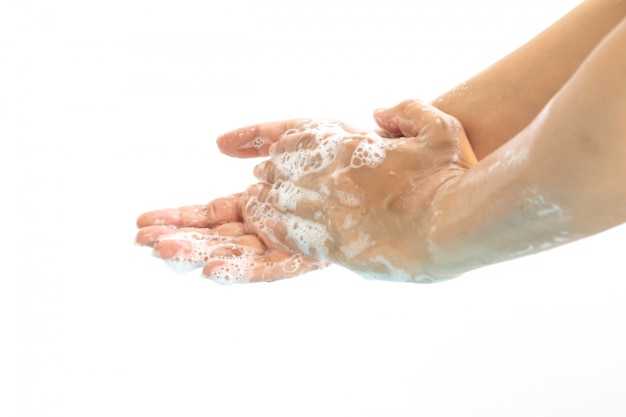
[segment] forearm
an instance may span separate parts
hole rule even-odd
[[[459,86],[437,98],[432,104],[460,120],[464,127],[478,159],[482,159],[515,135],[529,123],[572,75],[594,47],[626,15],[626,0],[587,0],[526,44]]]
[[[610,228],[626,221],[626,91],[626,20],[623,20],[598,46],[580,68],[530,124],[510,141],[450,183],[434,203],[435,212],[430,233],[430,251],[436,275],[453,275],[481,266],[545,250]]]

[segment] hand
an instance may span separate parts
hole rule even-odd
[[[261,183],[251,186],[242,196],[242,216],[248,230],[268,247],[301,252],[311,258],[340,264],[365,276],[389,280],[427,282],[446,277],[437,273],[438,267],[429,263],[429,236],[433,218],[437,215],[437,196],[447,182],[459,176],[477,162],[459,121],[430,106],[413,100],[408,100],[393,108],[377,111],[374,116],[382,132],[365,132],[351,128],[339,122],[319,120],[298,120],[263,124],[237,130],[221,137],[217,142],[224,153],[241,157],[270,155],[269,160],[257,166],[254,173]]]
[[[153,211],[141,215],[136,222],[140,229],[136,238],[137,243],[153,247],[155,255],[169,262],[171,266],[183,272],[193,269],[203,267],[203,275],[209,278],[222,283],[268,281],[296,276],[326,266],[326,264],[290,250],[276,250],[268,247],[255,236],[250,234],[241,216],[240,203],[243,195],[238,194],[217,199],[208,204]]]

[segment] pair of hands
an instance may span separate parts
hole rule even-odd
[[[363,131],[335,121],[302,119],[261,124],[232,131],[218,138],[218,146],[223,153],[239,158],[266,157],[265,161],[255,167],[254,173],[259,182],[249,187],[245,192],[214,200],[207,204],[147,212],[138,218],[137,243],[153,247],[154,255],[187,269],[203,268],[203,275],[222,283],[269,281],[296,276],[336,263],[367,277],[398,281],[430,282],[443,277],[438,273],[441,267],[429,261],[429,236],[440,210],[436,200],[446,187],[477,162],[461,125],[456,119],[416,100],[407,100],[392,108],[375,111],[374,117],[380,129],[375,131]]]

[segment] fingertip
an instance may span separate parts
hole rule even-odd
[[[136,226],[140,229],[151,226],[156,225],[161,225],[165,223],[162,218],[158,216],[155,212],[148,212],[150,213],[145,213],[139,216],[136,222]]]
[[[380,122],[378,121],[384,119],[385,114],[387,110],[387,108],[379,108],[375,110],[374,109],[373,116],[376,122]]]
[[[389,108],[381,108],[374,111],[373,116],[375,121],[379,127],[383,130],[385,134],[384,136],[389,136],[393,137],[402,133],[397,125],[397,121],[394,116],[393,118]]]
[[[228,135],[224,134],[217,137],[216,142],[218,148],[220,152],[224,154],[229,156],[233,156],[230,149],[227,136]]]
[[[135,240],[136,243],[143,246],[153,246],[157,240],[168,234],[172,232],[173,228],[166,226],[147,226],[142,228],[137,232]]]
[[[268,156],[273,156],[276,154],[278,145],[277,146],[277,142],[273,142],[269,147],[267,151]]]
[[[175,225],[179,220],[179,216],[178,209],[162,209],[160,210],[156,210],[145,213],[139,216],[136,223],[138,228],[143,228],[153,226],[160,226]]]
[[[159,258],[178,261],[188,257],[188,255],[192,253],[192,243],[184,240],[157,240],[154,245],[153,255]]]
[[[230,265],[227,261],[216,260],[208,263],[203,267],[201,275],[202,277],[210,280],[216,283],[224,285],[229,285],[241,283],[247,283],[251,282],[249,277],[243,276],[236,266]]]
[[[137,232],[135,236],[134,243],[140,246],[151,246],[153,242],[153,241],[150,236],[146,233],[144,229],[142,229]]]
[[[137,218],[136,223],[136,227],[140,229],[142,228],[150,225],[148,221],[148,213],[143,213]]]
[[[274,184],[278,175],[274,163],[268,160],[256,165],[253,170],[253,173],[256,178],[261,181],[268,184]]]
[[[203,268],[202,267],[201,277],[204,278],[208,279],[212,279],[212,273],[214,269],[215,268],[224,264],[224,262],[222,261],[213,261],[205,264]]]
[[[379,126],[388,132],[392,135],[401,135],[405,137],[414,137],[419,135],[423,125],[428,122],[430,115],[429,111],[432,107],[416,99],[407,99],[392,107],[375,112],[375,118]]]
[[[222,134],[217,137],[216,142],[218,148],[220,152],[228,156],[240,158],[251,158],[260,156],[264,156],[267,152],[267,147],[264,139],[259,136],[259,126],[253,125]]]
[[[139,235],[139,233],[137,233],[134,238],[133,240],[133,244],[135,245],[144,247],[145,246],[149,246],[148,244],[144,243],[144,242]]]
[[[231,141],[226,138],[221,140],[218,139],[217,145],[220,152],[225,155],[230,157],[241,158],[252,158],[260,156],[258,149],[248,148],[237,148]]]

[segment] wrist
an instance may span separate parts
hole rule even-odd
[[[455,241],[454,245],[458,250],[462,245],[457,236],[452,237],[451,233],[454,229],[450,229],[450,209],[452,205],[452,199],[456,193],[465,174],[461,174],[449,178],[445,183],[441,185],[430,206],[428,226],[425,235],[425,251],[427,255],[427,260],[424,265],[424,269],[427,274],[438,280],[453,278],[473,268],[466,268],[462,267],[459,259],[455,255],[460,252],[456,250],[451,250],[451,242]]]

